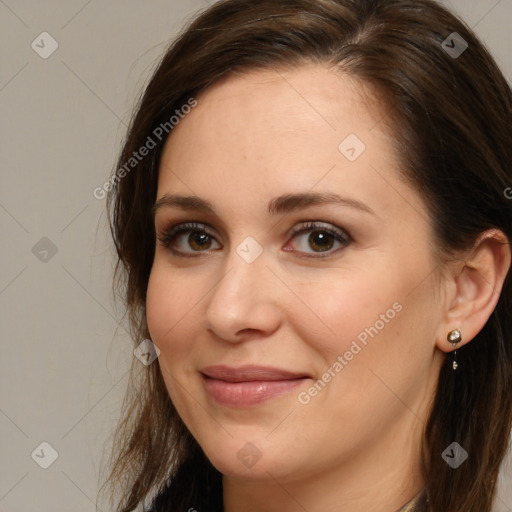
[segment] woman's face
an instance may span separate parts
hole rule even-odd
[[[418,455],[420,439],[442,358],[435,346],[443,306],[435,280],[436,266],[427,211],[420,195],[399,178],[393,149],[394,141],[386,126],[385,113],[365,100],[358,82],[313,64],[293,71],[258,71],[230,77],[197,97],[198,105],[174,128],[162,155],[154,222],[159,239],[147,291],[147,319],[152,340],[161,351],[158,361],[170,396],[184,422],[218,470],[233,478],[299,480],[323,472],[350,475],[356,467],[378,474]],[[184,230],[173,234],[170,230],[180,224]]]

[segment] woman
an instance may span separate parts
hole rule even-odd
[[[114,455],[110,481],[122,487],[117,511],[130,511],[144,503],[153,511],[369,511],[491,512],[499,469],[508,445],[512,422],[512,300],[511,275],[512,203],[506,192],[512,181],[512,90],[474,33],[444,8],[429,0],[222,0],[201,14],[169,48],[141,98],[121,154],[108,203],[135,343],[144,347],[145,365],[134,359],[133,380]]]

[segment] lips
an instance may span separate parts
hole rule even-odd
[[[248,365],[239,367],[230,367],[223,365],[204,367],[201,372],[207,393],[220,405],[231,407],[244,407],[256,405],[290,392],[311,377],[307,374],[269,367]]]
[[[235,368],[222,365],[205,367],[201,373],[213,379],[229,382],[267,381],[273,381],[292,380],[300,378],[305,378],[310,377],[306,374],[296,373],[285,370],[272,368],[273,367],[255,366],[249,365]]]

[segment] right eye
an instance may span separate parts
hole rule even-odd
[[[178,256],[189,257],[199,256],[201,254],[193,254],[206,252],[207,250],[211,249],[212,241],[216,241],[213,235],[209,233],[206,225],[201,223],[181,223],[167,228],[158,234],[157,238],[163,246],[169,249],[174,254]],[[184,237],[184,233],[189,233],[188,237]],[[194,249],[189,252],[186,247]]]

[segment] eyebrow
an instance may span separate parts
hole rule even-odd
[[[309,206],[327,204],[334,204],[351,207],[370,214],[377,216],[373,210],[365,204],[355,199],[340,196],[337,194],[328,192],[320,193],[306,192],[302,193],[284,194],[271,200],[268,205],[268,211],[270,215],[283,214],[292,212]],[[185,196],[174,194],[165,194],[155,202],[152,208],[153,217],[159,209],[163,207],[172,207],[181,209],[187,211],[192,211],[215,215],[215,209],[213,204],[209,201],[194,195]]]

